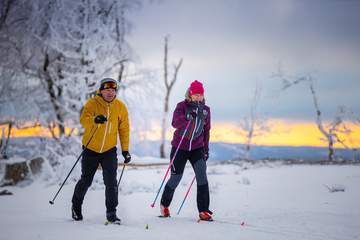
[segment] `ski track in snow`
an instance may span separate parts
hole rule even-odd
[[[78,222],[72,221],[70,212],[71,200],[75,182],[67,183],[52,206],[48,202],[60,186],[48,186],[47,182],[39,179],[28,187],[6,187],[15,194],[11,196],[0,196],[0,240],[24,239],[28,240],[37,239],[51,240],[76,239],[157,239],[249,239],[317,239],[341,240],[360,239],[360,190],[359,186],[360,166],[291,166],[259,167],[242,170],[239,166],[231,165],[208,165],[211,200],[210,209],[214,211],[214,222],[198,222],[196,203],[196,183],[191,191],[180,214],[176,214],[193,175],[191,167],[186,168],[182,181],[174,195],[174,199],[170,208],[172,214],[172,218],[158,218],[160,195],[154,208],[150,207],[166,170],[166,166],[143,168],[129,168],[125,170],[119,193],[118,215],[122,220],[122,225],[104,225],[105,219],[104,189],[100,170],[95,177],[96,183],[90,188],[85,198],[83,208],[84,221]],[[346,188],[345,192],[330,193],[323,185],[343,184]]]

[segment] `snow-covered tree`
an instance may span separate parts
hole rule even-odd
[[[98,87],[96,83],[106,74],[113,76],[119,63],[126,61],[130,57],[129,49],[125,41],[125,35],[128,31],[127,27],[128,23],[125,16],[126,12],[130,10],[137,5],[138,1],[75,1],[66,0],[59,2],[50,2],[47,7],[42,1],[38,1],[34,11],[38,25],[44,26],[44,30],[35,27],[33,33],[44,45],[44,51],[41,68],[38,68],[39,78],[49,94],[55,117],[50,123],[60,129],[60,138],[64,133],[65,120],[67,126],[77,126],[79,113],[86,97]],[[48,10],[54,8],[53,14],[49,14]]]
[[[128,108],[131,125],[131,142],[134,147],[138,147],[137,143],[142,141],[147,138],[146,134],[152,126],[152,119],[157,119],[160,111],[160,103],[161,92],[160,83],[157,78],[156,72],[154,70],[141,68],[131,61],[127,61],[123,66],[123,71],[120,78],[119,89],[117,94],[118,98],[125,102]]]
[[[79,1],[65,0],[61,1],[47,0],[5,0],[0,2],[0,52],[3,57],[0,61],[0,70],[1,74],[0,93],[6,93],[0,96],[1,108],[1,120],[22,120],[48,127],[54,138],[61,143],[65,136],[65,129],[79,127],[78,120],[81,108],[88,96],[98,88],[97,83],[102,78],[119,76],[123,65],[131,56],[130,48],[126,42],[126,35],[129,31],[130,27],[126,14],[130,11],[140,6],[140,1],[121,0],[101,1],[95,1],[83,0]]]
[[[34,82],[34,77],[25,71],[25,67],[33,56],[32,52],[37,47],[36,39],[32,39],[29,35],[28,29],[30,28],[31,2],[19,0],[5,0],[0,2],[0,53],[2,57],[0,59],[0,124],[7,124],[7,138],[2,138],[1,155],[6,157],[6,151],[11,133],[12,127],[23,128],[36,124],[40,112],[35,103],[34,96],[41,98],[41,92]],[[32,49],[28,46],[35,45]]]

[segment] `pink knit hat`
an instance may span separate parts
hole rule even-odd
[[[198,94],[203,95],[204,95],[204,91],[203,84],[197,80],[195,80],[190,84],[189,91],[190,95]]]

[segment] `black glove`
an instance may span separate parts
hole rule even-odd
[[[188,119],[186,120],[191,120],[196,118],[197,116],[197,115],[196,111],[190,111],[192,112],[188,112],[186,118]]]
[[[131,160],[131,156],[129,152],[127,151],[122,151],[122,154],[124,158],[124,163],[129,163]]]
[[[194,111],[193,111],[190,113],[193,119],[195,119],[197,117],[197,113]]]
[[[205,161],[207,161],[209,157],[209,150],[204,150],[203,157]]]
[[[94,120],[95,123],[98,124],[102,124],[107,121],[107,118],[103,115],[97,115]]]

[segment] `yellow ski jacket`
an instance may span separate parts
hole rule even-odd
[[[89,141],[93,133],[96,132],[87,147],[89,149],[96,152],[101,153],[105,152],[116,146],[117,142],[117,134],[119,134],[120,142],[122,151],[128,151],[129,147],[129,141],[130,129],[128,117],[128,112],[126,106],[122,101],[115,99],[109,103],[104,100],[101,96],[95,96],[87,101],[81,113],[80,122],[85,131],[83,136],[82,143],[85,147]],[[102,124],[96,124],[94,121],[95,116],[103,114],[108,120]]]

